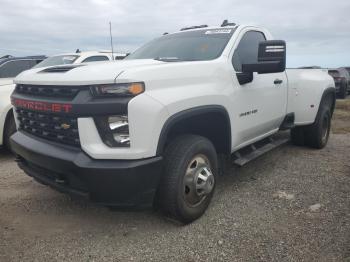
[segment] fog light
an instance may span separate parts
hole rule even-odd
[[[115,134],[113,134],[115,141],[120,144],[130,145],[130,139],[129,135]]]
[[[129,126],[128,119],[126,115],[117,115],[119,116],[98,117],[94,118],[98,131],[102,139],[105,144],[111,147],[130,147]]]
[[[112,117],[108,117],[108,121],[109,127],[113,134],[114,140],[121,145],[130,146],[129,127],[128,120],[127,116],[110,116]]]

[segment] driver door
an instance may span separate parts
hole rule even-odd
[[[254,73],[252,81],[245,84],[239,84],[236,73],[242,71],[242,64],[257,63],[259,42],[267,40],[262,32],[249,30],[245,32],[242,36],[238,45],[232,57],[232,65],[235,71],[232,75],[235,88],[233,106],[235,114],[235,122],[232,127],[236,129],[236,137],[233,147],[241,147],[261,139],[277,131],[286,114],[287,100],[287,80],[285,72],[279,73],[272,73],[262,74]]]

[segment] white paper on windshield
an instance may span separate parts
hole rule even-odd
[[[75,59],[77,57],[73,56],[67,56],[63,57],[63,60],[66,60],[71,61]]]
[[[206,34],[230,34],[232,30],[230,29],[217,29],[215,30],[209,30],[204,33]]]

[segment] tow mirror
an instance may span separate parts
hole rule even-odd
[[[273,73],[284,72],[286,67],[286,45],[285,41],[281,40],[271,40],[267,41],[259,42],[258,58],[258,62],[253,64],[242,64],[242,73],[251,73],[256,72],[260,74]]]

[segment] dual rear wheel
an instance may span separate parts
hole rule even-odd
[[[291,140],[293,144],[300,146],[307,146],[318,149],[321,149],[325,147],[328,141],[331,127],[331,119],[332,115],[331,110],[331,102],[327,100],[321,104],[318,114],[315,121],[312,125],[304,126],[299,126],[291,129]]]

